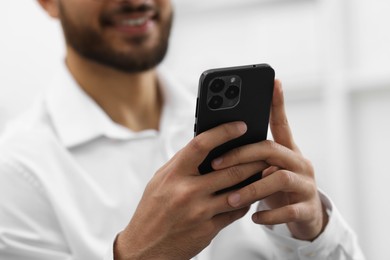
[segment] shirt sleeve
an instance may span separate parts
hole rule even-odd
[[[15,260],[29,259],[30,260],[69,260],[73,259],[64,237],[61,234],[60,228],[53,211],[50,210],[50,203],[41,188],[37,180],[20,166],[10,160],[9,161],[0,156],[0,259]]]
[[[278,259],[324,260],[361,260],[365,259],[359,245],[355,234],[346,223],[330,199],[320,192],[320,195],[322,202],[326,207],[329,217],[329,221],[323,233],[316,239],[312,242],[305,241],[294,239],[289,232],[286,225],[269,226],[264,228],[269,237],[278,249],[276,253]],[[259,204],[259,209],[261,209],[261,204]]]

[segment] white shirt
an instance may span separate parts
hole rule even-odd
[[[113,122],[104,112],[77,84],[64,66],[56,77],[46,94],[25,114],[9,126],[0,140],[0,259],[15,260],[79,260],[112,259],[112,247],[115,237],[129,222],[147,183],[159,168],[192,138],[194,118],[194,96],[186,92],[184,88],[161,74],[160,81],[163,87],[164,107],[159,131],[149,130],[136,133]],[[196,259],[202,260],[218,259],[364,259],[354,234],[342,219],[337,210],[323,194],[322,199],[329,209],[330,221],[323,234],[312,243],[295,240],[283,231],[283,226],[273,228],[255,225],[248,216],[224,229]]]

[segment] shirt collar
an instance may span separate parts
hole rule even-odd
[[[48,112],[58,136],[66,147],[73,147],[103,136],[113,139],[124,140],[129,140],[135,138],[145,138],[155,136],[159,133],[154,130],[147,130],[139,132],[134,132],[114,122],[111,119],[94,100],[81,89],[71,74],[64,63],[54,78],[52,83],[46,94],[45,98]],[[163,112],[160,125],[160,131],[164,131],[169,125],[169,119],[176,114],[180,114],[187,103],[187,108],[189,99],[188,95],[179,88],[172,89],[174,85],[168,77],[162,76],[163,74],[159,69],[159,82],[162,89],[164,103]]]

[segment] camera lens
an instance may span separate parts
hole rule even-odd
[[[239,94],[239,87],[235,85],[230,85],[232,86],[229,86],[225,93],[225,95],[228,99],[232,99],[236,98]]]
[[[216,79],[214,80],[213,80],[210,86],[210,90],[215,93],[217,93],[223,90],[225,86],[225,84],[224,80],[220,79]]]
[[[215,95],[217,96],[213,96],[210,100],[208,104],[208,106],[212,109],[217,109],[221,107],[223,103],[223,98],[221,96]]]

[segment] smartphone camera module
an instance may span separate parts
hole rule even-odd
[[[225,87],[225,83],[224,80],[217,78],[218,79],[214,79],[210,85],[210,90],[215,93],[221,92],[224,88]]]
[[[240,91],[238,87],[239,86],[234,85],[230,85],[232,86],[229,86],[227,90],[225,92],[225,96],[229,99],[234,99],[239,95],[239,91]]]
[[[212,109],[218,109],[222,106],[223,102],[223,98],[221,96],[217,95],[215,96],[213,96],[210,100],[208,104],[208,106]]]
[[[226,76],[215,78],[211,80],[208,87],[207,100],[208,107],[212,110],[216,110],[232,108],[238,104],[240,100],[241,84],[241,78],[235,75],[229,75],[231,76]]]

